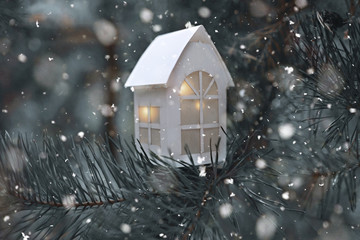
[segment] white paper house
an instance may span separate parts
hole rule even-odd
[[[221,136],[219,148],[219,160],[224,162],[226,155],[226,137],[221,128],[226,129],[226,92],[228,87],[234,85],[232,78],[220,55],[203,26],[197,26],[156,37],[143,54],[127,80],[125,87],[132,87],[134,92],[135,132],[135,138],[139,140],[144,149],[152,151],[160,155],[166,155],[189,162],[184,148],[187,144],[196,164],[205,164],[210,163],[210,154],[215,157],[215,145]],[[210,138],[211,142],[212,154],[210,151]]]

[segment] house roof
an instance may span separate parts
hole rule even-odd
[[[200,40],[211,45],[219,59],[219,64],[222,64],[229,78],[228,86],[234,86],[233,81],[221,57],[206,31],[202,25],[197,26],[161,35],[155,38],[140,58],[127,80],[124,87],[136,87],[152,85],[162,85],[166,87],[167,83],[172,72],[182,53],[190,41],[198,41]]]

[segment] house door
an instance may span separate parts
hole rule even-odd
[[[219,98],[217,85],[212,75],[202,71],[196,71],[187,76],[183,82],[180,89],[181,125],[181,135],[182,155],[186,154],[184,148],[186,144],[189,148],[191,153],[196,154],[210,152],[210,138],[211,140],[211,147],[212,151],[215,151],[215,144],[217,143],[219,136],[219,104],[218,102]]]

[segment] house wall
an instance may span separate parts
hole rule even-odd
[[[188,156],[181,156],[181,129],[180,118],[181,111],[179,111],[180,107],[180,102],[179,89],[186,76],[195,71],[204,71],[210,74],[214,77],[218,87],[219,99],[219,120],[220,126],[226,130],[226,92],[229,79],[218,57],[209,44],[198,42],[190,42],[183,52],[170,77],[166,92],[166,100],[168,120],[166,125],[167,129],[167,144],[173,153],[175,158],[187,160]],[[219,131],[221,139],[219,151],[220,156],[219,160],[225,160],[226,154],[226,136],[221,130]],[[205,156],[206,158],[204,163],[210,163],[210,160],[209,156]],[[193,155],[195,163],[197,159],[197,155]]]
[[[167,105],[165,100],[167,96],[165,88],[147,87],[149,88],[135,88],[134,95],[134,108],[135,130],[135,139],[139,139],[139,117],[138,106],[156,106],[160,107],[160,125],[166,126],[167,118],[167,111],[166,107]],[[166,133],[163,128],[160,131],[161,146],[165,146],[164,142],[166,142]],[[150,149],[154,152],[160,155],[164,152],[161,147],[152,146]],[[147,150],[149,146],[142,146]],[[140,146],[136,143],[138,148]]]

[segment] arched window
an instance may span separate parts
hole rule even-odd
[[[187,76],[182,84],[180,89],[181,125],[181,136],[182,154],[185,154],[184,148],[187,143],[192,154],[210,152],[210,138],[212,145],[212,150],[215,151],[215,145],[219,137],[219,105],[218,100],[219,98],[217,85],[212,75],[202,71],[196,71]]]

